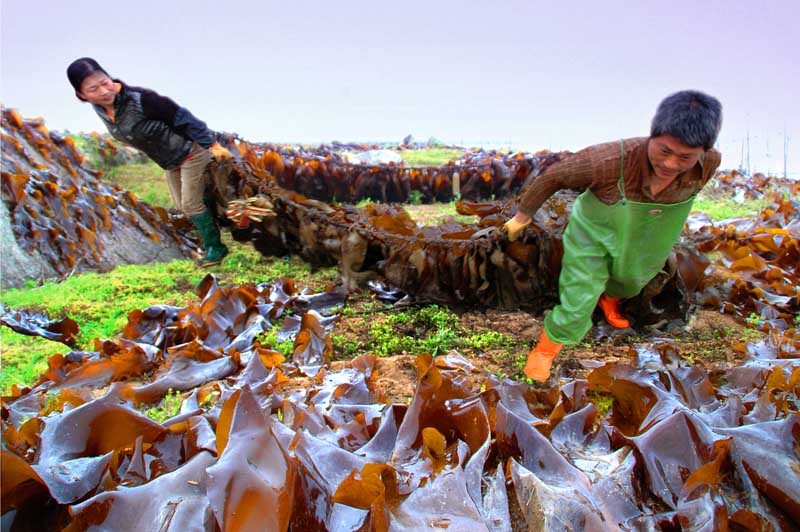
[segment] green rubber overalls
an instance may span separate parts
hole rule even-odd
[[[672,204],[646,203],[631,201],[624,196],[624,145],[621,140],[620,176],[617,185],[622,199],[612,205],[604,204],[588,189],[577,197],[562,238],[564,251],[559,279],[559,303],[545,319],[545,331],[551,341],[564,344],[575,344],[581,341],[592,325],[591,317],[600,295],[604,292],[611,297],[633,297],[662,269],[689,215],[695,195],[683,202]]]

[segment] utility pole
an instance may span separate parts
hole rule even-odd
[[[743,137],[741,143],[740,159],[740,163],[739,168],[740,172],[744,173],[744,156],[745,140]]]
[[[784,179],[788,179],[788,173],[787,168],[788,166],[787,162],[788,142],[788,137],[786,127],[784,124],[784,149],[783,153],[784,157]]]
[[[765,135],[766,151],[767,166],[767,170],[766,175],[769,176],[771,175],[771,156],[769,148],[769,134],[768,131]]]
[[[750,168],[750,140],[749,129],[748,127],[746,139],[747,147],[747,175],[751,175]]]

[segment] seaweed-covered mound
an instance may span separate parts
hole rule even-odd
[[[192,242],[178,232],[164,209],[141,202],[132,193],[100,181],[98,172],[82,165],[83,160],[71,140],[49,132],[41,119],[23,119],[15,110],[4,108],[0,120],[0,132],[2,153],[2,204],[0,208],[0,236],[2,240],[2,287],[19,286],[27,280],[58,277],[85,270],[108,270],[119,264],[170,260],[190,255],[194,249]]]

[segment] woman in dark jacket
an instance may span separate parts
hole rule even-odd
[[[143,152],[165,170],[171,196],[176,207],[183,211],[194,223],[202,237],[205,255],[198,264],[203,267],[219,264],[228,252],[227,248],[221,241],[219,229],[214,218],[203,201],[206,183],[205,170],[212,156],[224,157],[230,155],[224,148],[215,143],[215,135],[203,122],[172,100],[149,89],[127,85],[118,79],[113,79],[93,58],[83,57],[69,64],[67,75],[79,99],[91,104],[114,138]]]

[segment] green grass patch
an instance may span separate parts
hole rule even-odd
[[[410,150],[403,150],[400,154],[407,166],[441,166],[446,164],[450,161],[454,161],[461,158],[465,154],[464,150],[440,148],[430,148],[432,149]]]
[[[729,198],[718,199],[702,198],[697,198],[693,204],[693,211],[700,211],[708,215],[712,220],[717,221],[737,217],[747,217],[759,212],[766,206],[772,202],[767,199],[758,199],[746,200],[742,203],[738,203]]]
[[[153,205],[169,208],[173,206],[165,175],[165,171],[154,162],[150,161],[145,163],[122,165],[110,168],[103,176],[102,180],[116,184],[124,189],[132,191],[139,199]]]
[[[335,352],[342,358],[349,358],[365,353],[372,353],[381,356],[390,356],[404,353],[411,354],[429,353],[434,355],[445,354],[452,350],[456,350],[462,353],[481,352],[492,350],[512,350],[519,346],[520,342],[508,335],[492,331],[475,332],[461,326],[458,315],[446,307],[437,305],[428,305],[382,316],[375,316],[363,324],[368,330],[364,341],[341,334],[333,334],[332,339]]]
[[[261,344],[281,354],[288,359],[290,359],[294,351],[294,342],[291,338],[283,341],[278,341],[278,334],[282,325],[276,324],[268,331],[266,331],[260,335],[258,339]]]
[[[455,201],[446,203],[436,203],[423,205],[415,204],[408,204],[403,206],[414,221],[421,226],[438,226],[448,219],[452,219],[458,222],[466,224],[473,224],[478,221],[478,217],[473,215],[462,215],[457,212]]]

